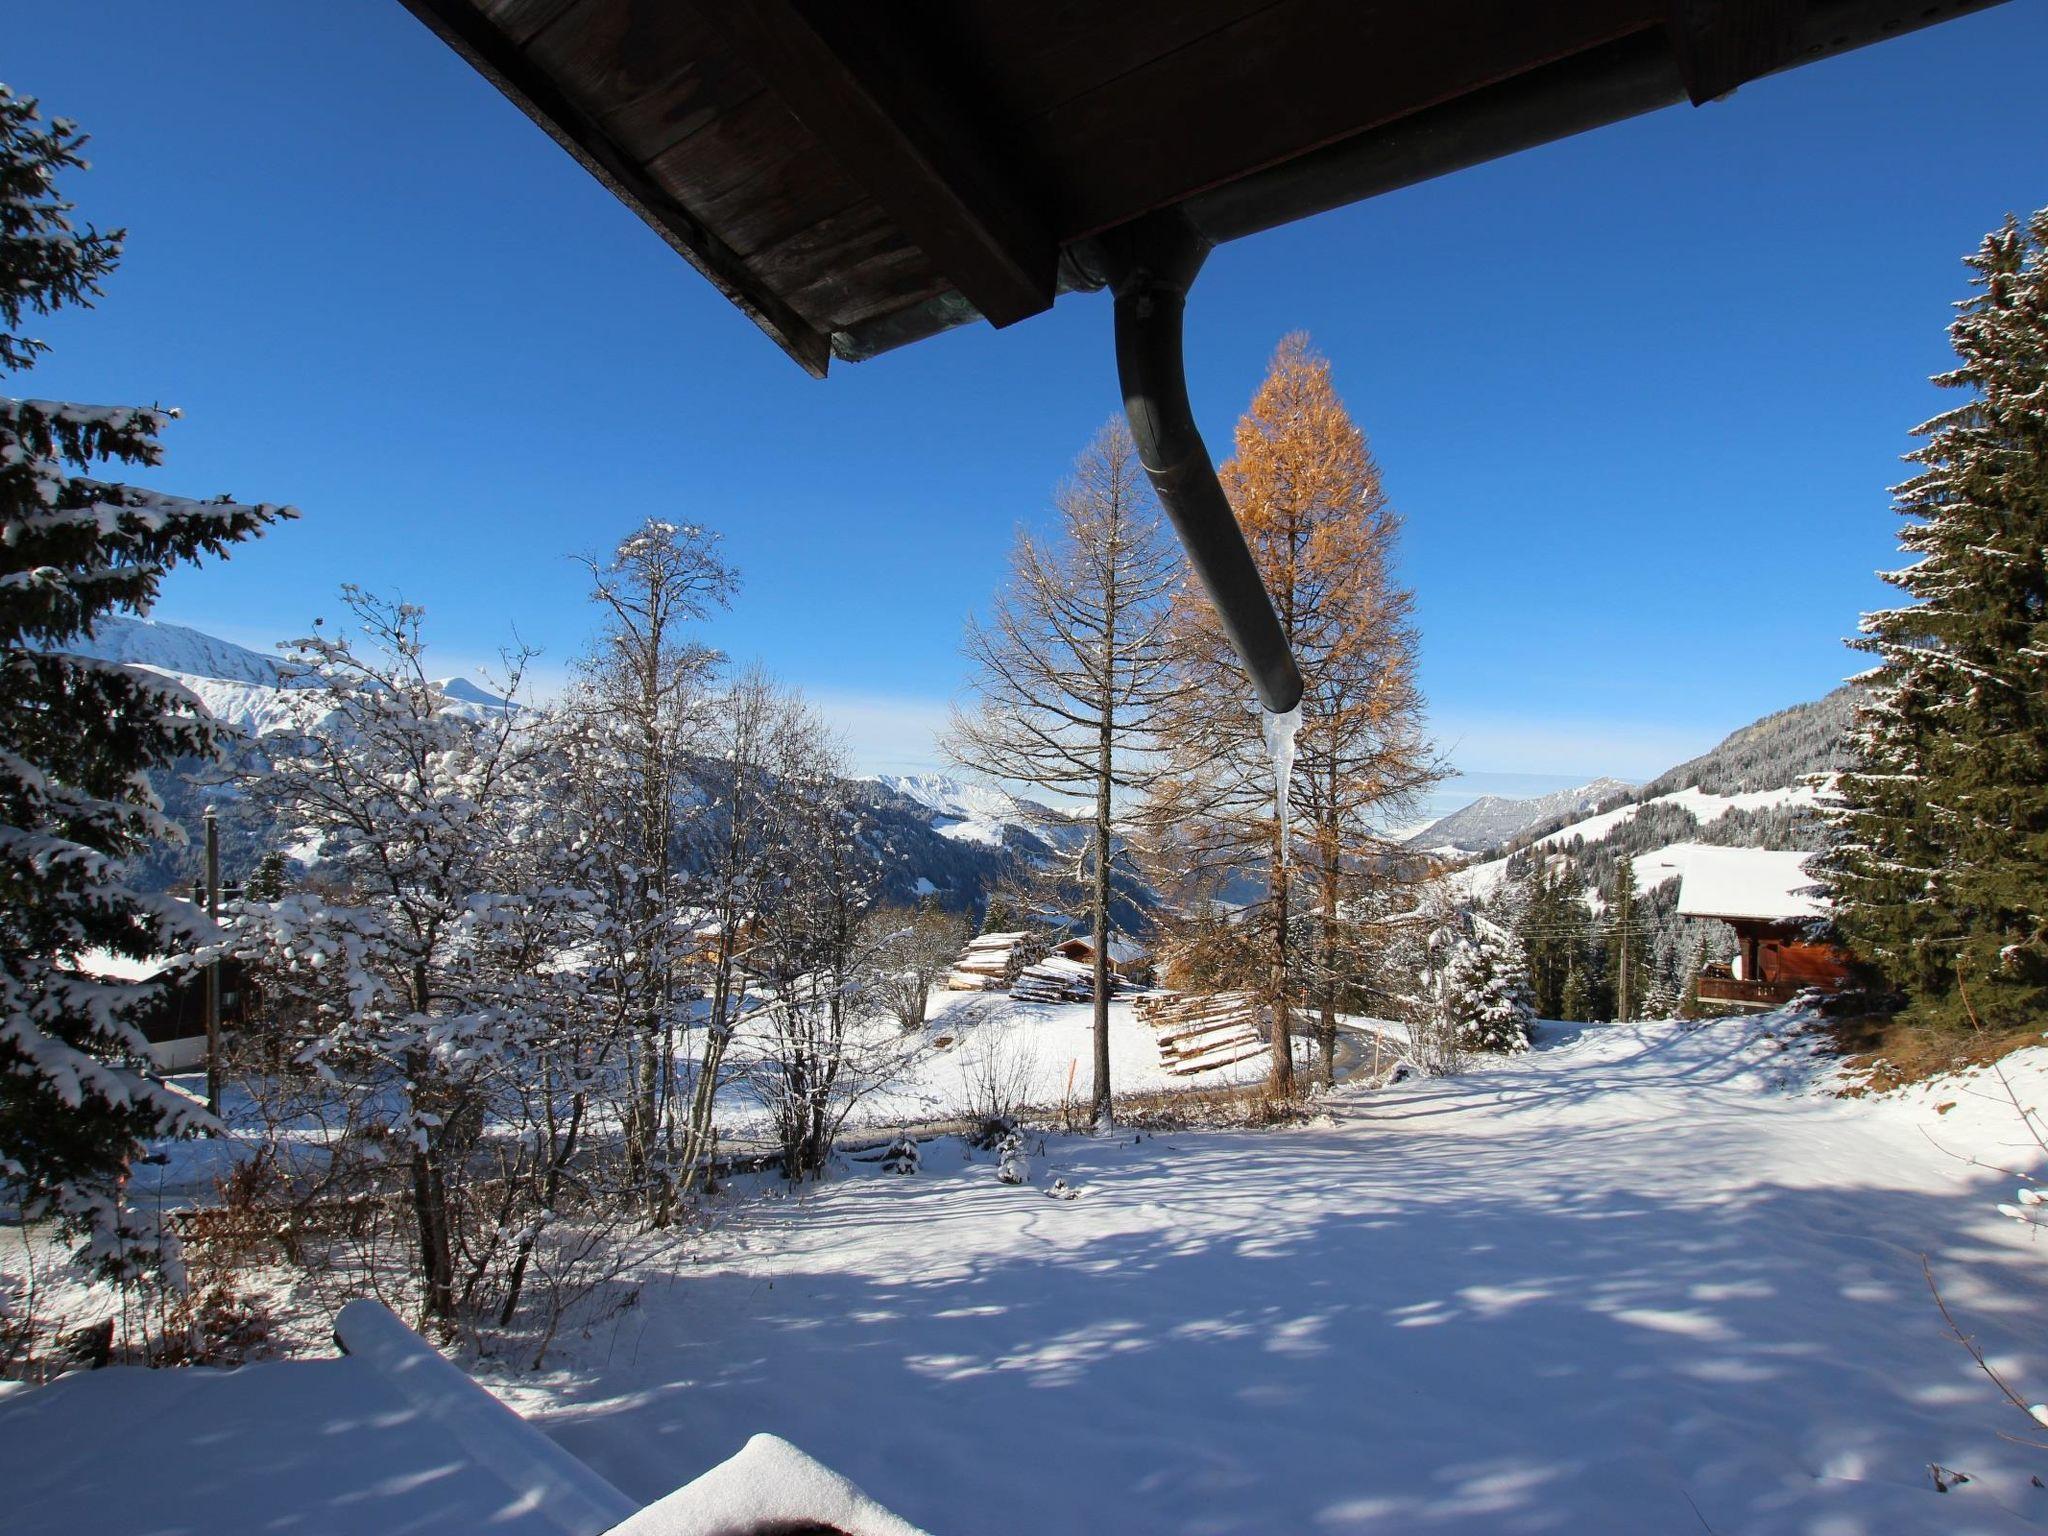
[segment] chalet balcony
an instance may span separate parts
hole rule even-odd
[[[1794,981],[1747,980],[1734,978],[1725,967],[1710,966],[1703,970],[1697,981],[1697,996],[1700,1004],[1760,1010],[1778,1007],[1788,1003],[1810,984]]]

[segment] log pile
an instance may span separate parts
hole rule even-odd
[[[1268,1010],[1249,991],[1185,995],[1168,992],[1136,998],[1135,1015],[1155,1030],[1162,1063],[1172,1076],[1189,1076],[1256,1057],[1269,1049],[1271,1022]]]
[[[946,982],[947,989],[958,991],[983,991],[1000,990],[1008,983],[1011,960],[1018,946],[1031,937],[1028,931],[985,933],[971,939],[949,972]]]
[[[1090,1002],[1094,1000],[1094,978],[1092,962],[1075,961],[1057,953],[1022,970],[1010,988],[1011,997],[1020,1000],[1038,1002]],[[1113,971],[1108,978],[1111,996],[1129,989],[1130,984]]]

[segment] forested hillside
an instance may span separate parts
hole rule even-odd
[[[1583,941],[1589,971],[1597,973],[1605,943],[1606,894],[1614,889],[1619,865],[1627,861],[1635,888],[1631,928],[1641,937],[1653,979],[1641,993],[1646,1003],[1677,1004],[1690,971],[1703,958],[1725,958],[1730,939],[1725,926],[1679,918],[1676,909],[1686,850],[1697,844],[1808,851],[1822,847],[1823,830],[1816,812],[1820,781],[1845,766],[1847,737],[1860,692],[1847,684],[1822,698],[1774,713],[1732,733],[1707,753],[1676,766],[1638,790],[1610,797],[1590,816],[1562,817],[1521,835],[1460,874],[1461,884],[1496,918],[1514,924],[1525,916],[1529,877],[1539,862],[1586,894],[1588,910]]]

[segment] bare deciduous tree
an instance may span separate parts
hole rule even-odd
[[[1089,804],[1088,838],[1078,852],[1076,869],[1095,950],[1092,1117],[1100,1130],[1113,1123],[1108,1014],[1113,865],[1119,857],[1118,796],[1147,791],[1154,781],[1150,741],[1171,690],[1167,621],[1169,600],[1182,575],[1179,553],[1164,534],[1127,428],[1119,420],[1104,428],[1077,461],[1074,476],[1056,495],[1059,535],[1051,542],[1021,532],[1013,549],[1009,574],[986,623],[970,622],[965,644],[978,706],[956,714],[944,744],[951,758],[967,770]]]
[[[692,635],[691,627],[728,602],[738,578],[719,556],[715,533],[649,518],[605,557],[583,557],[604,621],[594,647],[582,661],[567,710],[575,726],[577,792],[608,854],[595,867],[608,920],[601,932],[603,1001],[624,1042],[628,1091],[621,1107],[630,1177],[647,1187],[649,1213],[662,1218],[671,1198],[672,1174],[658,1166],[675,1124],[673,1064],[677,1043],[680,973],[690,950],[686,924],[681,920],[677,863],[680,829],[694,786],[690,767],[705,745],[708,685],[721,658]]]

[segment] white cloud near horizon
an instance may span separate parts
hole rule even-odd
[[[948,701],[930,697],[807,691],[807,697],[844,740],[853,771],[858,775],[943,773],[949,771],[936,742],[951,716]]]
[[[1545,775],[1583,782],[1603,776],[1643,782],[1707,750],[1725,733],[1705,724],[1682,725],[1641,720],[1529,718],[1514,716],[1447,716],[1430,723],[1440,748],[1463,776]]]

